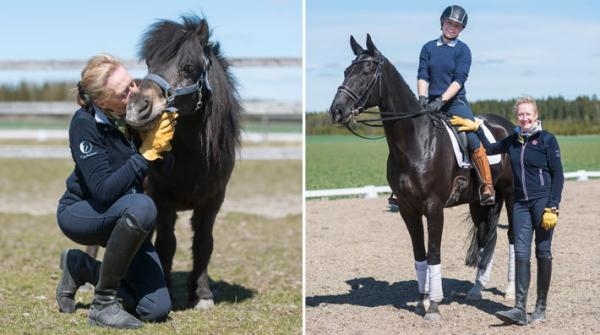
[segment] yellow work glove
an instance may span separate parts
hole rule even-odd
[[[555,227],[557,223],[558,219],[558,209],[554,208],[546,208],[545,207],[544,212],[542,219],[542,226],[545,230],[549,230]]]
[[[162,159],[161,153],[169,151],[172,149],[170,142],[174,135],[175,127],[175,120],[178,116],[178,113],[168,112],[163,112],[160,119],[155,124],[152,129],[140,133],[140,136],[143,142],[139,149],[140,154],[148,161],[153,161],[157,159]]]
[[[461,131],[470,131],[474,132],[478,130],[481,124],[481,120],[475,121],[474,121],[457,116],[453,116],[450,121],[451,125],[455,126],[459,126],[458,130]]]

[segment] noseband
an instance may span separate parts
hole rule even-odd
[[[143,80],[149,80],[153,82],[161,88],[167,101],[167,106],[166,110],[173,112],[177,110],[174,106],[175,97],[198,93],[198,100],[196,104],[196,112],[202,107],[202,99],[203,97],[202,90],[204,86],[209,93],[213,92],[208,79],[208,66],[205,72],[203,72],[196,83],[186,86],[178,88],[175,88],[159,75],[150,73],[143,78]]]
[[[354,102],[351,108],[352,114],[354,116],[356,116],[364,111],[364,108],[371,96],[373,92],[374,87],[379,81],[381,77],[382,66],[383,62],[383,57],[381,53],[378,53],[378,58],[375,60],[373,57],[361,59],[353,61],[350,66],[360,63],[369,61],[378,64],[374,74],[369,83],[366,90],[360,96],[349,87],[343,84],[339,86],[337,90],[347,95]],[[380,87],[381,90],[381,84]]]

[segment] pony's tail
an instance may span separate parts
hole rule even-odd
[[[470,216],[470,220],[473,224],[471,226],[468,241],[469,246],[467,252],[465,262],[467,266],[474,267],[481,269],[485,269],[493,256],[497,238],[497,228],[499,216],[502,206],[502,200],[498,199],[492,208],[483,208],[485,207],[472,208],[479,205],[470,205],[472,211],[479,211],[483,214],[482,210],[488,212],[480,216],[485,218],[485,220],[475,221],[478,219]]]

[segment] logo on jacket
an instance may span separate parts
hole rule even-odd
[[[81,159],[85,159],[89,157],[93,156],[97,154],[97,152],[92,152],[93,148],[92,144],[89,142],[84,140],[80,142],[79,148],[82,154],[80,157]]]

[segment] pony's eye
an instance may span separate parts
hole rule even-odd
[[[193,65],[187,64],[181,68],[181,71],[186,75],[192,75],[194,73],[194,69],[195,69]]]

